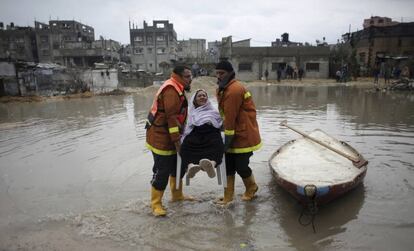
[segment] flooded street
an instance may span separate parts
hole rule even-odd
[[[169,203],[170,191],[166,190],[164,202],[168,209],[168,217],[156,218],[151,215],[149,205],[152,156],[145,146],[144,121],[152,101],[153,89],[125,96],[106,96],[60,101],[52,100],[34,103],[0,103],[0,250],[246,250],[411,250],[413,245],[414,219],[414,94],[407,92],[368,92],[367,88],[334,84],[317,86],[283,86],[271,84],[249,86],[258,110],[257,115],[264,147],[251,158],[251,166],[259,186],[258,197],[251,203],[242,202],[239,195],[245,191],[242,180],[236,176],[236,200],[228,209],[216,208],[211,201],[222,194],[222,188],[204,173],[198,174],[183,191],[198,198],[200,202]],[[291,196],[276,186],[267,163],[271,154],[286,142],[300,136],[291,130],[280,127],[279,123],[285,119],[293,126],[306,132],[319,128],[354,147],[369,161],[367,173],[363,185],[329,204],[320,208],[315,220],[316,234],[310,226],[304,227],[297,222],[302,208]]]

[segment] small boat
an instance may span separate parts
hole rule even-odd
[[[366,174],[368,162],[353,148],[349,145],[330,136],[321,130],[317,129],[308,134],[303,133],[289,126],[284,121],[280,124],[289,128],[303,135],[303,137],[289,141],[277,150],[270,158],[268,162],[273,175],[278,185],[288,192],[305,205],[312,201],[319,205],[324,204],[344,194],[359,185],[363,180]]]

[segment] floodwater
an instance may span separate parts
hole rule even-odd
[[[414,93],[369,92],[367,88],[332,84],[319,86],[282,86],[272,85],[249,86],[258,110],[257,116],[264,145],[250,160],[259,187],[258,196],[253,202],[242,202],[239,196],[244,190],[241,178],[236,179],[236,201],[227,208],[217,208],[211,201],[222,194],[222,188],[204,173],[198,174],[185,189],[186,193],[198,197],[200,202],[168,203],[170,195],[168,188],[164,196],[164,204],[168,209],[168,218],[155,218],[150,213],[149,202],[152,156],[145,148],[144,120],[152,99],[152,92],[120,96],[111,96],[32,103],[14,103],[0,104],[0,250],[412,250],[414,231]],[[310,226],[304,227],[297,222],[302,208],[292,197],[277,186],[272,177],[267,162],[271,154],[287,141],[299,137],[293,131],[280,127],[279,123],[285,119],[293,126],[306,132],[319,128],[356,148],[369,162],[367,175],[363,184],[346,195],[327,205],[320,207],[315,220],[316,234]]]

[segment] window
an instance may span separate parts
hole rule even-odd
[[[164,41],[165,39],[166,38],[162,35],[158,35],[156,38],[157,41]]]
[[[239,71],[252,71],[252,63],[239,63]]]
[[[153,49],[152,51],[152,48],[147,48],[147,52],[150,53],[152,53]]]
[[[360,53],[359,54],[359,62],[361,63],[365,63],[365,61],[366,53],[364,52]]]
[[[48,42],[48,36],[41,36],[40,39],[42,43],[44,43]]]
[[[134,36],[134,41],[141,42],[142,40],[142,36],[136,36],[135,38]]]
[[[319,63],[306,63],[306,71],[311,72],[319,72]]]
[[[153,41],[153,37],[151,36],[147,36],[147,43],[152,43]]]
[[[143,48],[136,48],[134,52],[136,53],[134,54],[142,54],[143,52]]]
[[[20,37],[16,37],[15,42],[18,43],[24,43],[25,42],[24,38]]]
[[[164,26],[165,28],[164,23],[157,23],[156,26],[158,28],[164,28]]]
[[[287,64],[282,62],[280,63],[272,63],[272,71],[277,71],[279,68],[283,70],[284,68],[285,70],[286,65]]]
[[[164,54],[165,52],[165,48],[157,48],[157,54]]]
[[[383,19],[379,19],[378,22],[379,23],[384,23],[384,20]]]

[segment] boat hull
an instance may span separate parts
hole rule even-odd
[[[322,183],[321,182],[318,185],[317,176],[313,177],[313,176],[308,180],[302,182],[302,180],[295,180],[294,175],[295,172],[289,173],[278,166],[278,161],[289,163],[293,162],[286,161],[286,155],[289,156],[289,149],[294,149],[296,146],[297,140],[290,141],[278,149],[269,159],[269,167],[278,185],[289,193],[300,202],[304,204],[309,203],[309,201],[315,201],[319,204],[325,204],[341,196],[361,184],[366,175],[368,162],[364,160],[362,156],[353,148],[344,142],[336,140],[318,129],[317,135],[322,135],[326,142],[333,141],[332,145],[336,145],[345,149],[362,160],[363,165],[356,165],[350,161],[350,163],[345,163],[347,168],[355,168],[350,176],[336,182]],[[315,196],[311,198],[305,195],[305,185],[316,185],[316,192]],[[311,164],[306,164],[313,162],[308,157],[307,161],[303,161],[303,169],[312,174],[312,171],[308,169],[313,167]],[[324,178],[324,173],[320,172],[320,176]],[[292,158],[297,158],[297,151]],[[289,168],[289,165],[285,165],[284,169]],[[301,138],[302,144],[305,139]],[[325,153],[323,154],[334,154],[336,153]],[[337,158],[344,158],[338,155]],[[340,159],[343,163],[346,160]],[[316,181],[312,182],[312,177]],[[284,156],[279,158],[282,153]],[[329,163],[324,164],[329,166]],[[297,166],[301,164],[294,164]],[[313,144],[311,147],[315,147]]]

